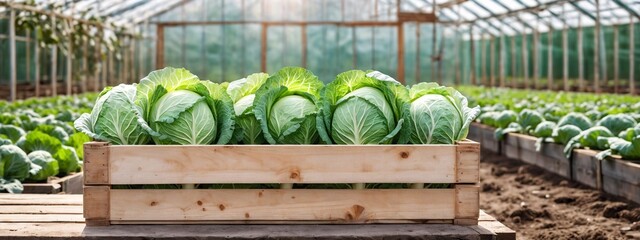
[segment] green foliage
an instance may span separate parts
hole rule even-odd
[[[40,166],[40,168],[37,172],[30,174],[27,180],[29,181],[33,181],[37,182],[42,181],[46,181],[49,176],[54,176],[58,175],[59,171],[59,165],[57,161],[48,152],[39,150],[32,152],[27,155],[30,161],[34,164]]]
[[[254,114],[260,125],[266,140],[271,144],[309,144],[318,143],[319,139],[318,130],[316,124],[316,117],[318,113],[317,103],[323,83],[311,72],[305,69],[297,67],[285,67],[272,76],[268,78],[262,86],[255,92],[254,109]]]
[[[617,136],[620,132],[624,131],[629,128],[633,128],[637,123],[634,118],[629,115],[623,114],[615,114],[613,115],[609,115],[603,118],[597,122],[596,126],[603,126],[610,130],[612,134]]]
[[[236,118],[236,126],[235,131],[236,141],[245,144],[262,144],[266,142],[266,139],[264,138],[260,124],[256,118],[253,110],[255,95],[256,91],[262,86],[269,76],[267,73],[256,73],[243,78],[229,83],[226,91],[230,96],[234,103],[234,110]]]

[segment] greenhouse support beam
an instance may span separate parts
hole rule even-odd
[[[594,90],[596,94],[600,93],[600,59],[600,42],[599,44],[600,37],[599,39],[600,31],[600,23],[599,0],[595,0],[596,10],[595,30],[594,39],[594,44],[595,48],[594,55]]]
[[[523,69],[524,85],[525,89],[529,89],[529,85],[528,60],[528,51],[527,40],[527,36],[523,31],[522,36],[522,41],[521,39],[522,47],[522,61]]]
[[[442,9],[443,8],[450,8],[454,6],[459,5],[463,3],[469,1],[467,0],[448,0],[448,1],[440,3],[437,4],[437,7]]]
[[[612,0],[615,4],[627,11],[631,16],[634,16],[630,18],[630,22],[633,23],[633,18],[634,17],[640,20],[640,14],[630,7],[625,3],[619,0]]]
[[[72,69],[73,60],[72,62],[73,56],[73,40],[70,36],[71,40],[67,42],[66,71],[65,83],[65,87],[66,91],[64,92],[68,95],[72,95],[72,75],[73,67]]]
[[[578,77],[579,91],[581,92],[585,91],[584,70],[584,57],[583,36],[583,32],[582,21],[580,17],[579,19],[577,33],[578,62]]]
[[[591,19],[595,21],[597,18],[599,22],[599,17],[594,16],[591,12],[587,11],[581,7],[580,7],[576,1],[569,1],[569,2],[572,6],[576,8],[576,10],[577,10]],[[598,0],[596,0],[596,4],[600,5]],[[596,6],[597,10],[595,11],[599,11],[599,6]],[[599,13],[595,14],[598,15],[598,14]]]
[[[403,23],[399,23],[397,26],[397,40],[398,44],[397,51],[398,60],[397,67],[397,80],[402,83],[404,84],[405,82],[405,74],[404,53],[404,30]]]
[[[481,79],[481,83],[483,86],[487,86],[487,71],[486,66],[487,68],[486,53],[486,49],[485,38],[483,34],[481,37],[481,75],[482,73]]]
[[[564,91],[568,91],[570,90],[569,81],[569,76],[568,47],[567,25],[566,21],[563,21],[562,38],[563,60],[563,64],[562,68],[563,72],[563,89]],[[563,16],[565,8],[563,4],[563,6]]]
[[[159,24],[158,26],[157,24],[156,37],[156,69],[160,69],[164,67],[164,25]]]
[[[540,64],[539,57],[539,38],[540,32],[539,34],[538,28],[536,28],[533,33],[533,52],[532,56],[533,60],[533,88],[538,90],[539,86],[539,62]],[[538,24],[538,22],[535,23]]]
[[[500,18],[504,17],[513,16],[521,12],[533,12],[540,11],[546,9],[551,6],[562,3],[574,1],[575,0],[554,0],[556,1],[551,1],[546,3],[542,3],[538,5],[529,7],[525,7],[520,9],[508,11],[504,13],[500,14],[490,15],[490,16],[478,18],[471,20],[460,22],[463,23],[471,23],[475,21],[483,20],[487,20],[493,18]],[[479,5],[481,4],[477,4],[475,5]]]
[[[516,88],[517,87],[516,74],[517,63],[516,52],[516,46],[515,35],[510,37],[511,39],[511,57],[510,61],[511,67],[511,86],[512,88]]]
[[[547,48],[548,53],[547,54],[547,89],[549,90],[553,90],[553,43],[552,39],[553,31],[549,31],[547,35],[547,39],[548,43]]]
[[[629,30],[630,34],[629,35],[629,42],[631,43],[629,47],[629,65],[630,63],[629,70],[629,80],[630,94],[636,94],[635,83],[634,72],[635,62],[634,58],[635,54],[634,48],[635,48],[634,36],[635,34],[634,27],[634,23],[631,18],[630,20],[631,20],[629,24]]]
[[[470,81],[473,86],[477,85],[476,75],[477,75],[475,60],[476,56],[475,51],[475,44],[474,40],[473,27],[473,23],[470,27],[470,42],[469,40],[470,46],[470,66],[471,72],[470,77]],[[419,50],[418,53],[417,55],[419,55]]]
[[[619,93],[619,40],[619,32],[618,25],[613,25],[613,61],[614,87],[614,93]],[[629,43],[632,44],[634,43]]]
[[[87,91],[88,65],[87,59],[88,51],[88,45],[86,40],[83,40],[82,57],[82,72],[81,83],[80,87],[82,93]]]
[[[55,97],[57,96],[57,59],[58,61],[57,54],[57,46],[53,45],[51,51],[51,76],[50,78],[52,90],[52,96]],[[54,15],[52,18],[52,26],[56,26],[56,18]]]
[[[266,48],[267,50],[268,25],[266,24],[262,24],[261,31],[261,54],[260,58],[261,68],[261,72],[267,72],[267,53]]]
[[[35,87],[35,97],[40,97],[40,60],[41,62],[40,53],[40,46],[39,44],[35,44],[34,55],[34,60],[35,66],[34,64],[35,72],[35,77],[34,81]]]
[[[416,23],[415,35],[416,39],[416,48],[415,53],[416,51],[415,68],[415,83],[417,83],[421,82],[421,69],[420,64],[421,60],[420,55],[420,28],[420,24]],[[473,37],[472,40],[470,41],[473,41]],[[354,51],[355,53],[355,48]]]
[[[14,9],[10,9],[9,33],[10,55],[10,101],[13,102],[17,99],[17,68],[16,47],[16,38],[15,40],[16,32],[15,28],[16,22],[16,13]]]
[[[493,37],[491,37],[490,42],[490,86],[493,87],[495,86],[495,38]]]
[[[506,70],[505,68],[506,58],[505,35],[502,33],[500,37],[500,45],[499,66],[499,86],[501,87],[505,87]]]

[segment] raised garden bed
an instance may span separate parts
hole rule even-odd
[[[293,224],[326,223],[340,224],[361,223],[450,223],[464,225],[478,224],[479,200],[479,170],[480,144],[470,141],[464,141],[454,145],[273,145],[141,146],[118,146],[95,142],[85,144],[85,161],[84,216],[88,225],[133,224],[271,223]],[[115,185],[166,184],[208,184],[288,183],[297,184],[357,183],[448,183],[451,188],[389,189],[262,189],[111,189]]]
[[[60,193],[73,194],[83,194],[83,173],[81,172],[79,173],[74,173],[64,177],[52,179],[46,183],[23,183],[24,188],[23,193],[28,194],[56,194]]]

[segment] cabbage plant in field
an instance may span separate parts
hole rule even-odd
[[[269,76],[267,73],[256,73],[250,75],[245,78],[230,82],[226,90],[234,103],[234,108],[236,125],[235,128],[237,138],[235,141],[246,144],[262,144],[266,142],[260,124],[256,118],[253,111],[254,107],[255,92],[262,86]]]
[[[316,124],[316,118],[318,111],[316,105],[323,83],[311,72],[303,68],[295,67],[285,67],[272,76],[268,78],[255,94],[254,107],[254,113],[256,118],[260,124],[266,141],[271,144],[311,144],[318,143],[319,139]]]
[[[144,120],[149,123],[149,132],[155,144],[168,144],[185,145],[208,144],[214,143],[225,144],[232,138],[234,125],[233,103],[221,85],[206,81],[202,81],[185,69],[179,69],[168,67],[163,69],[154,71],[140,81],[137,87],[135,103],[140,109]]]
[[[480,107],[470,108],[466,97],[453,88],[440,86],[436,83],[420,83],[411,87],[410,92],[410,116],[409,120],[410,138],[410,142],[416,144],[452,144],[466,138],[471,122],[477,117],[480,112]]]
[[[0,148],[0,191],[6,191],[10,193],[21,193],[24,189],[21,181],[23,181],[29,177],[29,175],[34,175],[41,170],[40,166],[32,164],[27,155],[22,149],[14,145],[2,145]]]
[[[322,91],[321,112],[318,118],[320,134],[324,142],[340,144],[387,144],[395,142],[401,142],[406,143],[406,139],[400,139],[400,133],[406,123],[408,115],[408,92],[404,87],[394,80],[382,80],[368,75],[364,72],[359,70],[353,70],[339,74],[334,81],[328,84]]]
[[[116,145],[133,145],[144,144],[148,142],[150,138],[147,132],[148,126],[142,117],[142,113],[134,103],[136,95],[136,85],[126,85],[122,84],[112,88],[110,86],[101,92],[90,114],[84,113],[74,122],[74,126],[80,131],[86,134],[93,139],[109,142]]]

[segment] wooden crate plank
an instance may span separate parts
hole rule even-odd
[[[5,223],[84,223],[85,219],[79,214],[0,214],[0,222]]]
[[[457,161],[456,169],[456,182],[461,183],[474,183],[479,182],[480,145],[475,142],[461,142],[456,146],[457,150]]]
[[[453,223],[463,225],[473,225],[477,224],[479,215],[479,187],[474,185],[455,185],[455,219]]]
[[[24,183],[23,186],[24,188],[23,193],[28,194],[53,194],[60,193],[62,189],[61,185],[57,183]]]
[[[0,205],[0,214],[82,214],[83,211],[82,206],[78,205]]]
[[[107,186],[87,186],[84,188],[83,201],[83,215],[87,222],[87,225],[93,226],[97,226],[108,225],[110,207],[110,188]],[[121,207],[127,208],[129,204],[125,202],[121,202],[122,206]],[[173,194],[179,194],[178,192]]]
[[[111,189],[110,219],[114,221],[122,220],[143,221],[168,221],[183,220],[187,221],[212,220],[326,220],[342,222],[366,222],[373,219],[383,220],[408,219],[454,219],[454,214],[455,189],[387,189],[365,190],[320,190],[308,189],[258,190],[254,189],[212,190],[121,190]]]
[[[0,205],[82,205],[82,195],[46,195],[46,197],[41,194],[7,194],[0,194]]]
[[[478,223],[478,227],[480,227],[486,229],[495,234],[495,239],[498,240],[515,240],[516,238],[516,232],[503,224],[497,221],[482,221]]]
[[[597,189],[601,189],[601,184],[600,167],[601,161],[595,158],[596,151],[584,149],[577,149],[573,151],[572,160],[572,169],[571,173],[572,175],[571,179],[578,182],[590,187]]]
[[[38,224],[20,223],[12,223],[8,224],[0,223],[0,231],[3,237],[40,237],[50,239],[69,239],[92,238],[125,239],[183,238],[192,239],[323,239],[343,239],[347,238],[370,239],[387,239],[391,238],[408,239],[452,239],[473,240],[490,238],[494,235],[480,234],[471,227],[467,226],[436,224],[427,225],[417,224],[393,225],[351,225],[347,226],[335,225],[253,225],[249,227],[245,225],[115,225],[107,227],[88,227],[80,223],[42,223]]]
[[[109,150],[111,149],[109,144],[104,142],[88,142],[83,145],[84,151],[83,169],[84,175],[84,185],[101,185],[108,184],[110,179],[109,162]]]
[[[30,194],[54,194],[58,193],[63,192],[70,194],[81,194],[83,186],[83,173],[73,173],[73,174],[60,178],[54,179],[46,183],[23,183],[24,189],[23,193]]]
[[[66,193],[67,194],[83,194],[83,189],[84,175],[81,171],[80,173],[76,173],[62,178],[59,182],[62,187],[62,192]]]
[[[237,146],[109,146],[109,179],[111,184],[176,184],[199,183],[363,183],[367,182],[386,183],[424,182],[429,183],[452,183],[456,181],[455,162],[451,161],[456,158],[456,145],[363,145],[359,146],[329,145],[280,145],[276,146],[260,145],[239,145]],[[92,168],[86,164],[85,169]],[[85,171],[85,179],[89,177]]]

